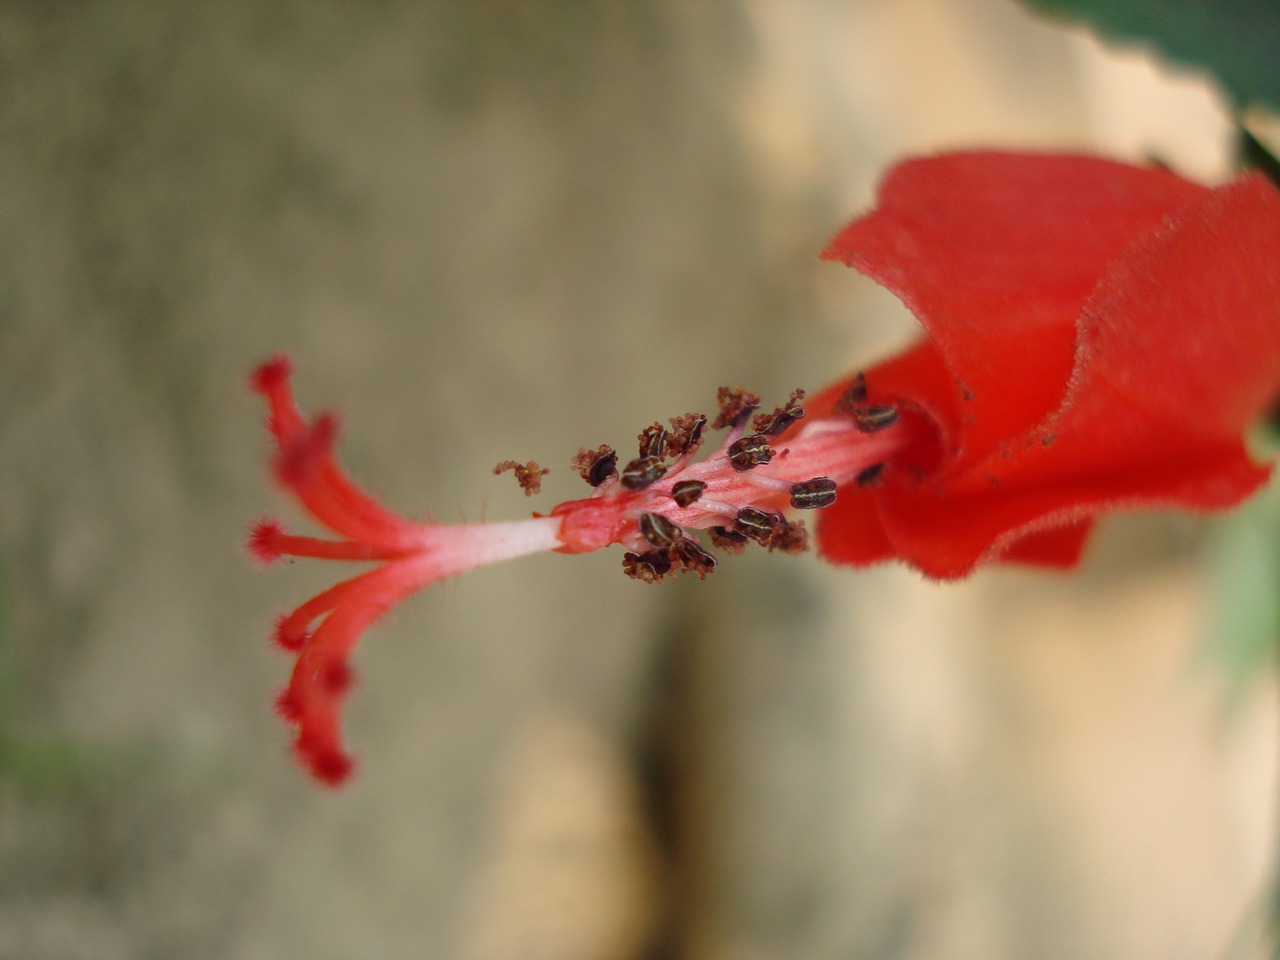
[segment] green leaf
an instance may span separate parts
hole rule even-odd
[[[1171,59],[1210,70],[1215,74],[1239,107],[1257,103],[1280,108],[1280,0],[1022,0],[1027,6],[1049,15],[1087,22],[1101,35],[1125,42],[1146,42]]]

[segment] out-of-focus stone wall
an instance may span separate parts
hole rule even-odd
[[[357,781],[336,795],[311,786],[285,758],[286,735],[266,706],[289,666],[265,648],[272,616],[335,578],[323,563],[259,571],[242,561],[247,523],[267,512],[301,520],[268,484],[260,411],[243,387],[247,369],[278,349],[294,355],[303,404],[342,411],[344,461],[395,508],[440,519],[519,516],[580,493],[567,461],[581,445],[624,444],[647,423],[708,405],[718,384],[741,383],[771,397],[820,384],[910,336],[910,321],[885,293],[813,255],[831,231],[867,201],[881,169],[902,153],[983,144],[1153,152],[1203,177],[1221,172],[1226,123],[1197,80],[1172,81],[998,2],[710,2],[160,3],[10,3],[0,10],[0,959],[461,957],[465,960],[1202,957],[1224,947],[1262,885],[1274,772],[1274,704],[1260,683],[1225,711],[1222,679],[1195,651],[1200,584],[1188,525],[1122,522],[1073,578],[990,573],[938,589],[901,570],[831,571],[811,557],[730,559],[710,581],[647,587],[621,577],[616,556],[544,557],[476,573],[407,602],[366,637],[347,729],[363,760]],[[536,502],[490,468],[506,457],[555,465]]]

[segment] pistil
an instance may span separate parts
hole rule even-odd
[[[771,551],[800,552],[808,544],[803,522],[787,520],[786,510],[820,510],[835,502],[841,487],[874,481],[908,442],[894,408],[864,404],[860,379],[824,418],[806,419],[799,390],[772,413],[756,414],[760,399],[746,390],[722,388],[717,396],[720,410],[710,429],[728,429],[718,449],[698,460],[709,418],[695,412],[671,419],[669,429],[656,422],[639,434],[637,455],[619,468],[617,451],[608,446],[581,450],[572,463],[593,491],[587,498],[560,503],[548,514],[511,522],[449,525],[412,521],[383,507],[346,476],[333,457],[338,422],[329,414],[306,419],[295,405],[287,361],[278,358],[256,370],[250,385],[268,401],[268,427],[276,443],[275,476],[309,513],[334,535],[332,539],[287,533],[276,520],[262,520],[252,528],[248,548],[263,563],[291,556],[368,563],[376,566],[329,588],[278,619],[274,635],[277,646],[297,657],[289,684],[276,700],[279,712],[297,730],[293,746],[301,761],[323,782],[336,785],[349,775],[354,760],[341,748],[341,706],[353,680],[350,657],[362,633],[398,601],[424,587],[486,565],[541,552],[584,553],[617,544],[624,547],[623,569],[629,576],[652,584],[684,572],[706,578],[718,562],[695,537],[705,530],[713,547],[735,554],[752,541]],[[527,495],[537,494],[545,468],[509,459],[494,470],[513,473]]]

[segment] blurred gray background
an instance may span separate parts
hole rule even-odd
[[[243,386],[248,369],[278,349],[295,357],[303,405],[341,410],[343,461],[394,508],[444,519],[518,517],[581,493],[567,462],[581,445],[626,444],[646,423],[709,405],[720,383],[743,383],[770,398],[821,385],[905,341],[911,321],[883,291],[814,255],[834,229],[869,202],[879,172],[904,153],[979,145],[1091,148],[1135,159],[1154,154],[1201,178],[1224,173],[1229,124],[1208,85],[1032,18],[1004,0],[725,0],[398,2],[26,2],[0,4],[0,958],[427,958],[479,960],[832,960],[836,958],[1188,958],[1252,955],[1249,917],[1264,890],[1274,823],[1277,734],[1275,684],[1234,680],[1202,649],[1201,523],[1165,518],[1111,521],[1082,572],[1066,577],[989,570],[958,586],[933,587],[905,570],[834,571],[811,556],[733,558],[709,580],[649,587],[622,577],[617,554],[543,557],[482,571],[412,599],[367,635],[347,731],[363,760],[358,779],[337,794],[312,786],[291,763],[268,703],[290,668],[265,643],[273,616],[346,572],[316,561],[262,571],[243,561],[247,524],[268,512],[305,525],[268,479],[260,410]],[[536,502],[490,468],[506,457],[554,465]]]

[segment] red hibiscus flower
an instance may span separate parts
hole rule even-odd
[[[353,769],[341,739],[341,706],[351,682],[350,656],[363,632],[393,604],[426,585],[483,565],[543,551],[581,553],[622,544],[624,572],[651,584],[680,573],[711,574],[718,561],[695,533],[704,530],[712,548],[735,553],[751,543],[788,553],[805,549],[808,535],[793,511],[820,510],[821,552],[834,562],[860,564],[898,558],[937,578],[961,577],[984,559],[1068,566],[1076,561],[1094,516],[1107,509],[1168,505],[1211,511],[1236,504],[1265,481],[1270,471],[1248,459],[1242,432],[1272,404],[1280,387],[1280,197],[1262,177],[1246,176],[1212,192],[1165,172],[1082,157],[979,153],[912,161],[897,168],[886,181],[877,210],[841,231],[824,255],[853,265],[900,295],[925,326],[926,339],[897,357],[841,382],[806,404],[800,390],[768,413],[747,390],[720,388],[715,420],[693,412],[641,431],[637,456],[623,463],[609,446],[580,450],[573,464],[594,492],[527,520],[496,524],[444,525],[406,520],[361,491],[333,460],[336,423],[330,415],[306,419],[295,405],[287,360],[276,359],[255,370],[251,386],[267,400],[277,480],[334,539],[291,535],[272,519],[255,525],[248,546],[265,563],[287,555],[375,563],[374,567],[323,592],[279,620],[274,639],[297,660],[277,707],[296,732],[294,750],[319,781],[340,784]],[[512,470],[526,493],[536,493],[545,469],[505,460],[494,472]],[[714,453],[699,458],[707,432],[727,430]]]
[[[1259,174],[1247,175],[1212,191],[1158,169],[1138,168],[1089,157],[970,152],[912,161],[897,167],[882,184],[877,209],[839,232],[822,255],[858,268],[899,296],[923,324],[928,339],[866,373],[870,399],[913,412],[936,432],[931,449],[911,451],[915,469],[890,470],[878,489],[844,491],[819,526],[823,553],[834,562],[864,564],[897,557],[936,578],[960,578],[985,559],[1072,565],[1097,514],[1110,509],[1169,506],[1208,512],[1234,506],[1265,482],[1271,469],[1252,462],[1243,443],[1244,430],[1274,403],[1280,390],[1280,194]]]

